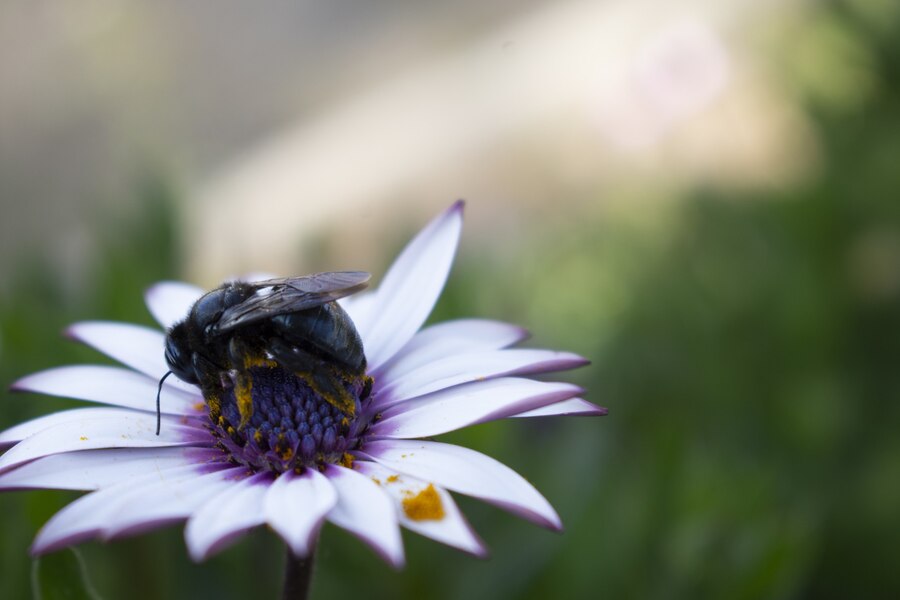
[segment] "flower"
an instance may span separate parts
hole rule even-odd
[[[258,408],[252,436],[210,419],[211,408],[197,387],[170,376],[161,386],[162,430],[156,435],[155,399],[159,379],[166,371],[163,331],[125,323],[85,322],[72,325],[67,334],[120,362],[128,368],[84,365],[55,368],[24,377],[12,389],[96,402],[105,406],[72,409],[36,418],[0,433],[0,447],[12,446],[0,458],[0,489],[48,488],[91,491],[56,513],[39,532],[31,549],[36,556],[93,538],[109,540],[186,520],[185,541],[193,560],[203,560],[253,527],[267,524],[283,538],[297,557],[309,556],[325,519],[357,535],[395,568],[404,565],[404,553],[398,525],[475,555],[484,556],[486,549],[465,520],[448,491],[476,497],[551,529],[562,528],[557,512],[527,481],[503,464],[471,449],[424,439],[478,423],[508,417],[605,414],[606,410],[578,398],[583,390],[571,384],[537,381],[522,376],[585,365],[585,359],[570,353],[510,347],[527,337],[524,329],[501,322],[465,318],[421,328],[444,286],[461,233],[463,204],[458,202],[428,225],[403,251],[377,288],[339,301],[361,335],[372,385],[352,419],[337,426],[333,408],[321,401],[261,384],[254,387],[253,403],[268,402],[268,409]],[[203,291],[185,283],[165,282],[153,286],[145,296],[150,313],[166,329],[183,319]],[[260,365],[260,375],[286,373],[271,365]]]

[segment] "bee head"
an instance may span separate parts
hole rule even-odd
[[[196,373],[193,367],[192,359],[185,322],[180,322],[171,328],[166,336],[165,347],[165,358],[170,370],[180,379],[186,383],[197,384],[198,380]]]

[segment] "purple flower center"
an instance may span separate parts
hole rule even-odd
[[[220,447],[232,462],[245,465],[255,471],[273,471],[279,473],[294,469],[319,466],[328,463],[348,463],[351,459],[348,453],[358,447],[361,434],[367,429],[370,420],[362,417],[361,402],[367,398],[370,385],[363,380],[342,382],[354,401],[355,409],[352,414],[346,414],[312,387],[305,376],[286,371],[278,365],[253,366],[247,371],[250,385],[241,389],[235,386],[224,391],[218,400],[209,401],[210,428]],[[242,427],[241,401],[247,402],[241,394],[248,394],[252,402],[252,413]]]

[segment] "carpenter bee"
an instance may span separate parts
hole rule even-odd
[[[240,413],[239,430],[247,423],[253,412],[251,369],[255,367],[279,367],[301,378],[319,395],[347,416],[354,416],[355,400],[348,392],[346,384],[364,382],[367,388],[372,382],[366,378],[366,361],[361,339],[351,319],[335,300],[366,288],[370,275],[364,272],[325,272],[301,277],[273,279],[251,283],[237,281],[226,283],[202,296],[194,303],[186,317],[168,330],[165,340],[165,358],[170,370],[159,381],[160,390],[165,379],[171,374],[188,383],[199,385],[212,416],[218,414],[220,399],[225,392],[233,393]],[[160,426],[159,390],[157,399],[157,436]]]

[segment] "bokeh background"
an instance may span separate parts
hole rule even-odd
[[[576,350],[594,363],[566,377],[588,388],[588,398],[611,409],[608,418],[492,423],[445,437],[498,457],[530,479],[558,509],[568,531],[552,535],[491,507],[461,498],[460,503],[493,555],[483,562],[413,535],[405,535],[409,566],[393,573],[364,545],[330,525],[323,532],[313,597],[422,598],[685,598],[900,597],[900,401],[900,4],[892,0],[664,0],[399,2],[182,2],[5,0],[0,7],[0,379],[4,385],[39,368],[105,359],[58,336],[69,322],[94,318],[150,323],[141,292],[158,279],[184,278],[211,288],[225,276],[259,269],[294,275],[317,270],[367,269],[378,278],[398,249],[425,222],[460,196],[468,200],[464,237],[456,266],[432,320],[475,315],[526,324],[534,334],[529,345]],[[35,579],[44,598],[276,598],[283,550],[273,533],[261,530],[201,566],[189,562],[178,526],[111,545],[90,543],[32,564],[26,551],[37,529],[75,494],[44,491],[0,494],[0,598],[32,598]],[[2,393],[0,427],[71,405],[72,401]]]

